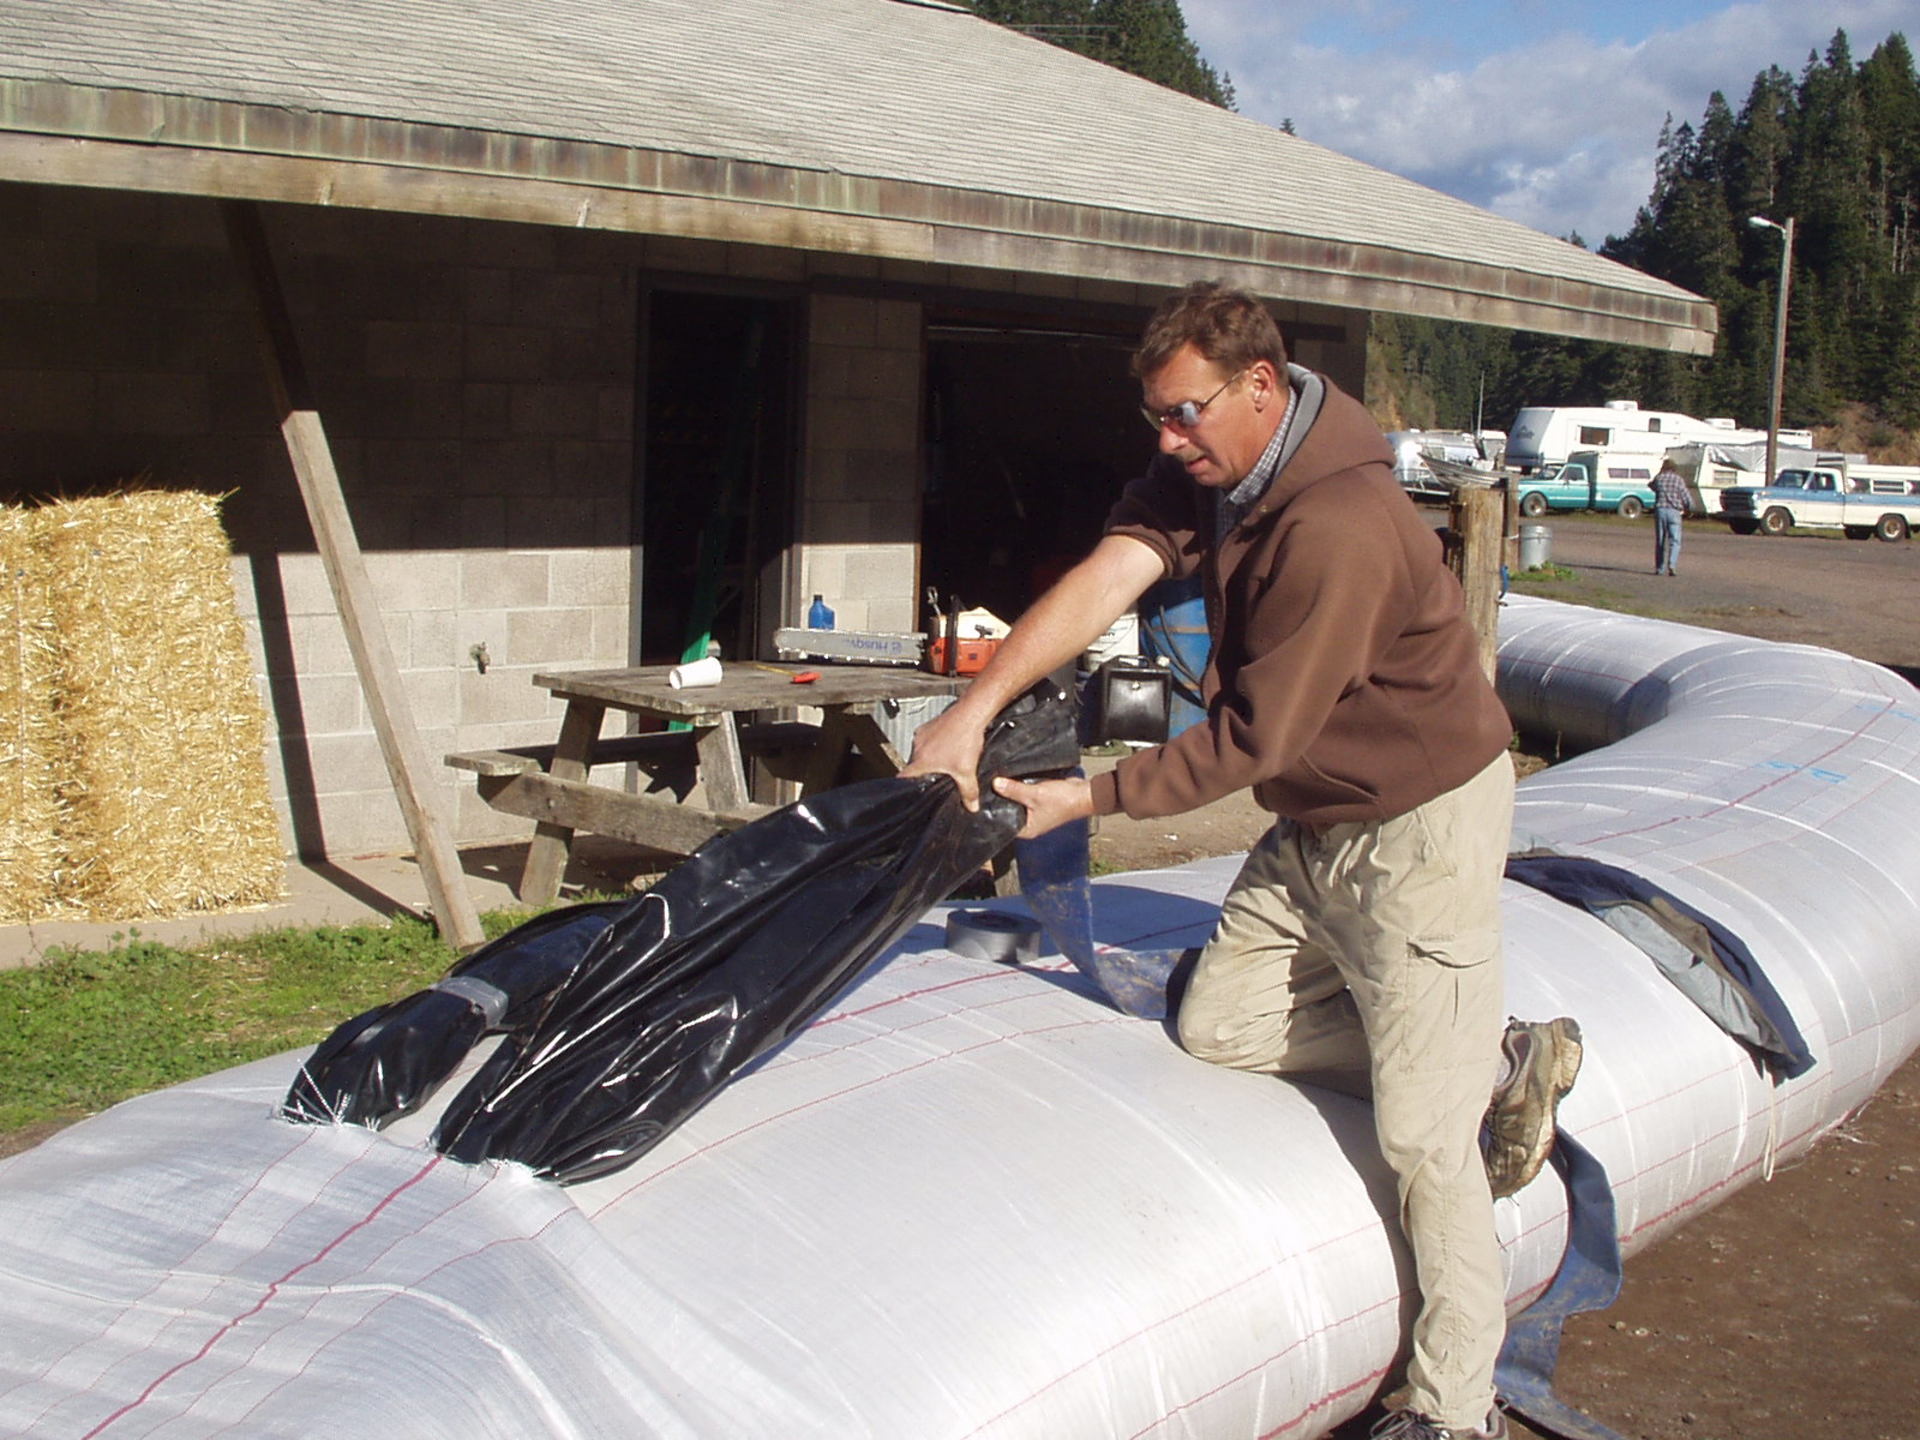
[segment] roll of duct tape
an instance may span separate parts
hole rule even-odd
[[[1008,964],[1030,963],[1038,959],[1041,926],[1029,917],[998,911],[957,911],[949,912],[946,923],[946,948],[957,955]]]

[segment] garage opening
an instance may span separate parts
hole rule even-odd
[[[669,664],[704,654],[711,641],[730,659],[768,654],[781,609],[787,559],[795,536],[796,308],[789,302],[765,298],[655,290],[644,296],[639,449],[642,457],[638,542],[643,550],[639,656],[642,664]]]
[[[1138,335],[1138,317],[1117,318],[1110,331],[949,309],[929,311],[927,335],[927,474],[922,521],[922,582],[945,605],[953,598],[1012,620],[1098,540],[1105,515],[1127,482],[1143,472],[1154,453],[1155,438],[1139,416],[1139,384],[1128,374],[1128,359]]]

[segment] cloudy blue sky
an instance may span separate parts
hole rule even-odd
[[[1757,72],[1775,63],[1797,78],[1811,50],[1823,54],[1836,28],[1846,30],[1856,64],[1895,30],[1920,50],[1920,0],[1756,0],[1735,4],[1695,0],[1460,0],[1181,0],[1190,33],[1208,60],[1231,77],[1242,113],[1275,126],[1290,116],[1299,135],[1560,237],[1576,231],[1591,247],[1627,230],[1650,191],[1655,148],[1664,117],[1698,124],[1711,93],[1719,88],[1737,113]]]

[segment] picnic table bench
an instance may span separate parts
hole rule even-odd
[[[492,808],[537,822],[518,893],[527,904],[546,904],[556,897],[576,832],[585,831],[683,856],[716,834],[748,823],[774,808],[751,800],[746,763],[753,759],[778,779],[797,782],[802,796],[854,780],[897,773],[903,762],[874,714],[904,700],[958,694],[967,681],[899,667],[737,663],[726,665],[718,685],[675,690],[667,666],[536,674],[532,681],[567,702],[555,743],[448,754],[444,763],[475,774],[480,795]],[[608,709],[686,725],[686,729],[601,738],[599,732]],[[592,782],[594,768],[633,764],[646,784],[640,789]],[[802,706],[819,708],[820,722],[743,719]],[[809,670],[818,676],[807,684],[794,684],[794,676]]]

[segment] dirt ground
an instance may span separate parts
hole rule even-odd
[[[1629,1440],[1785,1440],[1806,1435],[1862,1440],[1920,1440],[1920,1062],[1917,1056],[1841,1129],[1765,1183],[1755,1183],[1627,1263],[1623,1295],[1609,1311],[1574,1318],[1565,1334],[1558,1382],[1561,1396]],[[1533,592],[1762,638],[1824,645],[1894,667],[1920,682],[1920,543],[1886,544],[1815,536],[1737,537],[1704,520],[1687,524],[1678,576],[1654,577],[1650,521],[1558,516],[1550,519],[1552,560],[1574,575]],[[1147,868],[1246,847],[1264,828],[1259,812],[1243,797],[1170,822],[1102,821],[1095,859],[1117,868]],[[1340,1440],[1365,1436],[1370,1414],[1337,1431]],[[1538,1433],[1514,1422],[1516,1438]]]
[[[1911,1060],[1842,1128],[1768,1182],[1754,1184],[1628,1262],[1622,1297],[1608,1313],[1578,1317],[1568,1326],[1560,1372],[1562,1396],[1632,1440],[1759,1440],[1814,1435],[1860,1440],[1913,1440],[1920,1435],[1920,1081],[1920,1059]],[[1688,523],[1676,577],[1652,576],[1650,527],[1607,518],[1552,519],[1552,559],[1576,571],[1574,580],[1541,591],[1570,601],[1591,601],[1761,638],[1820,644],[1887,665],[1920,681],[1920,545],[1856,542],[1823,536],[1739,537],[1708,521]]]

